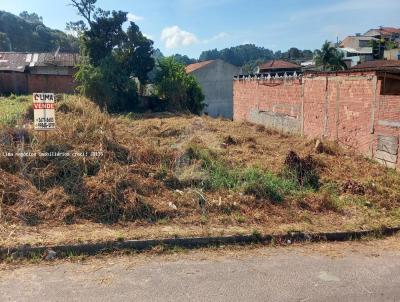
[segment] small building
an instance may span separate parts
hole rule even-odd
[[[76,85],[74,81],[74,75],[76,71],[76,67],[79,62],[79,54],[73,53],[30,53],[8,52],[0,52],[0,94],[4,95],[11,94],[30,94],[36,92],[43,92],[66,93],[71,94],[75,92]]]
[[[396,49],[385,50],[384,53],[384,59],[387,60],[400,60],[400,48],[394,48]]]
[[[213,117],[222,117],[232,119],[233,117],[233,77],[240,73],[240,67],[238,67],[218,59],[219,60],[213,60],[201,62],[189,65],[186,68],[186,72],[192,75],[196,78],[204,93],[206,106],[203,113]]]
[[[344,39],[341,43],[338,50],[344,54],[344,59],[348,67],[352,67],[360,63],[368,61],[374,60],[374,51],[372,45],[373,41],[378,41],[378,39],[374,37],[370,36],[363,36],[359,34],[354,35],[356,36],[349,36]]]
[[[271,60],[259,66],[258,69],[257,73],[270,73],[277,74],[280,76],[285,74],[293,74],[294,72],[298,73],[301,72],[302,66],[286,61],[282,60],[281,60]]]
[[[398,43],[400,43],[400,28],[388,27],[380,27],[377,29],[371,29],[364,34],[364,36],[377,38],[378,39],[386,41],[392,41]]]

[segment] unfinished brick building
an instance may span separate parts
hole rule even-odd
[[[236,77],[234,83],[234,120],[245,120],[286,131],[311,137],[332,140],[377,160],[389,167],[400,169],[399,152],[400,117],[400,69],[366,69],[337,72],[309,72],[301,76],[279,77],[272,77],[268,75],[240,76]]]
[[[79,61],[79,55],[74,53],[29,53],[7,52],[0,52],[0,95],[17,94],[29,94],[37,92],[43,92],[66,93],[71,94],[75,92],[76,85],[74,81],[74,75],[76,71],[76,67]]]

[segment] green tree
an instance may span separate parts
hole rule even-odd
[[[11,51],[12,49],[10,40],[7,35],[7,34],[0,32],[0,51]]]
[[[72,4],[86,21],[87,25],[82,22],[69,23],[70,28],[80,32],[81,52],[83,59],[76,77],[79,84],[79,91],[89,97],[103,108],[113,112],[134,110],[137,103],[137,90],[135,78],[143,85],[148,81],[148,73],[154,68],[153,49],[153,42],[145,37],[135,23],[131,22],[125,32],[123,26],[127,21],[127,13],[120,11],[104,11],[95,7],[96,0],[73,0]]]
[[[175,61],[184,65],[189,65],[197,62],[197,60],[195,59],[189,58],[187,55],[175,54],[171,56],[175,59]]]
[[[386,41],[385,44],[385,50],[389,50],[393,49],[398,48],[398,44],[396,42],[392,41]]]
[[[258,47],[253,44],[247,44],[234,47],[228,48],[223,49],[219,51],[216,49],[211,50],[202,52],[200,56],[199,61],[213,60],[217,59],[221,59],[227,62],[237,66],[242,66],[248,63],[258,60],[266,61],[275,58],[272,50],[266,49],[262,47]]]
[[[136,83],[130,76],[129,72],[125,69],[121,68],[121,62],[114,56],[105,57],[98,66],[91,65],[88,57],[83,57],[77,73],[75,77],[79,84],[78,89],[79,92],[95,101],[102,109],[112,112],[130,111],[134,110],[137,103],[137,90]]]
[[[26,11],[24,11],[19,14],[19,15],[21,18],[28,22],[35,23],[43,23],[43,18],[37,14],[35,13],[29,13]]]
[[[326,40],[321,49],[322,50],[316,50],[315,53],[315,57],[316,65],[322,67],[322,70],[326,71],[343,70],[347,69],[347,66],[343,60],[344,58],[344,54],[334,47],[327,41]]]
[[[7,12],[0,11],[0,31],[7,36],[6,42],[1,42],[1,51],[7,51],[30,52],[54,52],[60,47],[61,52],[79,52],[79,43],[78,39],[59,30],[55,30],[47,27],[43,24],[42,20],[36,13],[29,14],[24,12],[20,14],[24,17],[17,16]],[[5,40],[4,36],[0,39]]]
[[[173,57],[169,57],[159,60],[155,80],[158,96],[162,99],[168,102],[168,109],[174,111],[188,110],[195,114],[200,114],[204,107],[204,96],[200,87],[196,80],[192,75],[188,75],[185,70],[185,66],[175,61]]]

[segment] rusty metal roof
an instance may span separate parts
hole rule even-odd
[[[57,67],[75,67],[79,62],[80,56],[76,53],[60,53],[56,54],[52,53],[31,53],[9,52],[0,52],[0,71],[5,71],[24,72],[28,69],[34,67],[56,66]]]

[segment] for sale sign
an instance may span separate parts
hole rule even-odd
[[[37,130],[47,131],[55,129],[55,97],[53,93],[34,93],[33,96],[34,121],[34,129]]]

